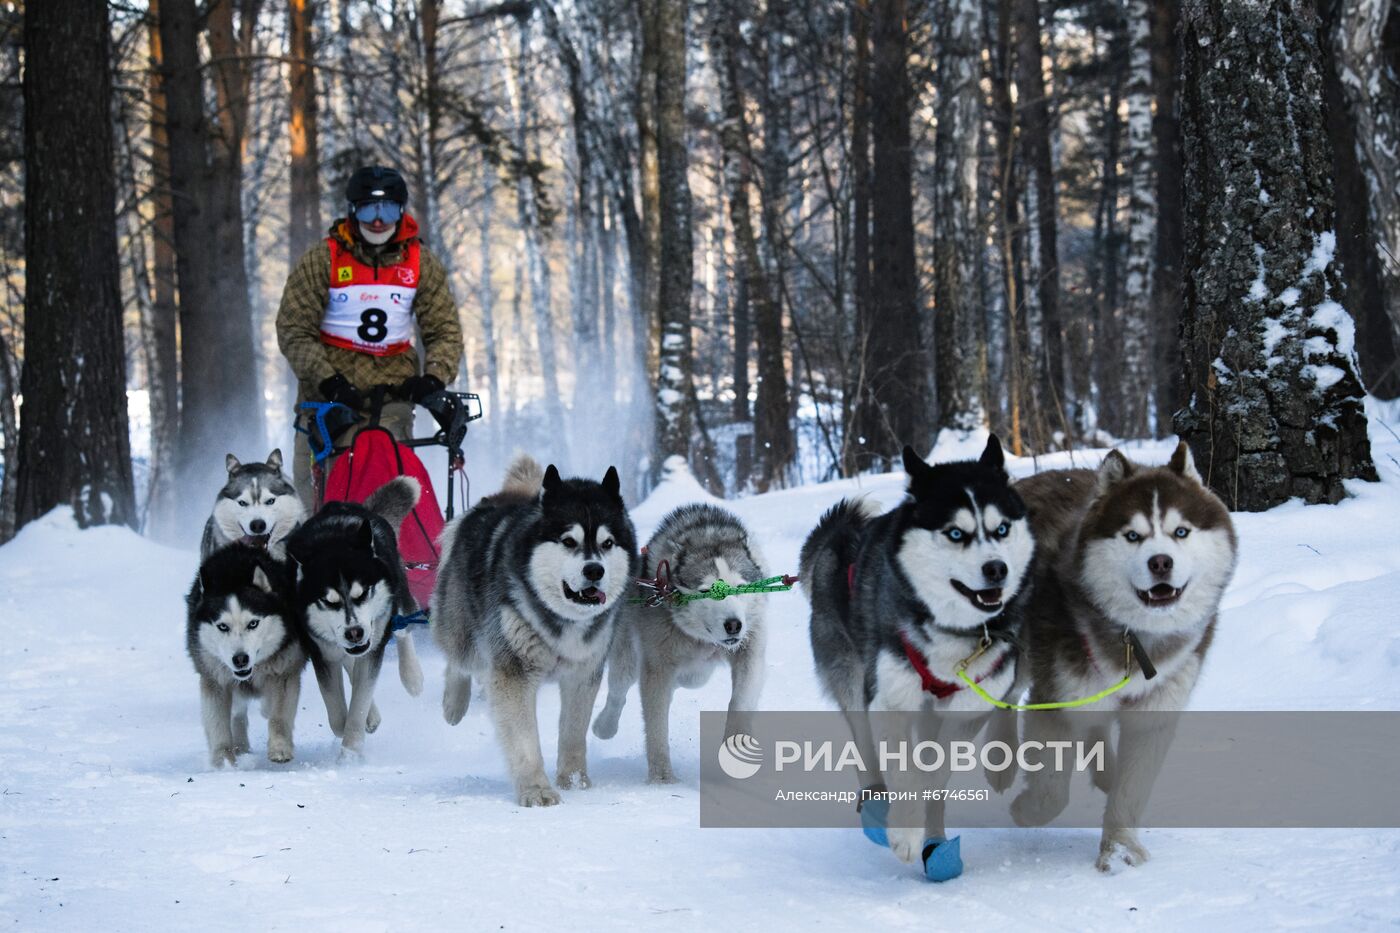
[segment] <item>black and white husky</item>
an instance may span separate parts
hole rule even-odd
[[[362,754],[365,734],[375,732],[381,719],[372,698],[392,630],[392,617],[413,612],[417,607],[409,589],[396,541],[397,529],[419,499],[421,489],[416,479],[400,476],[388,482],[360,503],[329,502],[287,539],[287,551],[296,568],[295,599],[302,624],[303,640],[325,702],[330,729],[342,740],[342,757]],[[421,691],[422,677],[411,639],[402,636],[398,642],[400,678],[411,695]],[[347,708],[342,670],[350,677],[351,693]]]
[[[631,594],[637,563],[635,532],[622,500],[618,472],[610,467],[601,483],[582,479],[563,480],[553,465],[543,471],[527,456],[512,464],[502,489],[450,524],[443,534],[440,565],[432,605],[432,632],[447,661],[442,711],[449,724],[459,723],[468,708],[473,674],[485,677],[493,716],[520,805],[549,806],[562,799],[545,775],[535,704],[540,684],[558,679],[561,693],[557,779],[559,787],[587,787],[586,734],[619,604]]]
[[[260,547],[234,544],[216,550],[204,560],[187,598],[187,649],[199,678],[204,727],[212,766],[234,765],[237,754],[249,752],[247,704],[261,697],[263,713],[269,721],[267,752],[270,762],[285,762],[293,759],[293,723],[299,697],[300,675],[307,659],[293,624],[289,570]]]
[[[608,662],[608,699],[593,725],[594,735],[606,739],[615,735],[628,690],[640,678],[649,778],[654,784],[675,782],[669,751],[669,708],[676,686],[701,687],[721,664],[729,665],[732,681],[730,716],[755,709],[763,682],[765,635],[763,621],[765,596],[743,595],[720,600],[702,599],[679,604],[665,602],[655,607],[630,601],[622,607]],[[679,507],[664,519],[643,551],[641,577],[651,577],[665,561],[670,583],[682,593],[698,593],[720,579],[733,586],[765,579],[764,560],[741,521],[725,509],[705,504]],[[743,731],[733,720],[728,734]]]
[[[1164,467],[1141,467],[1112,450],[1098,470],[1048,471],[1018,482],[1016,488],[1029,507],[1038,546],[1033,571],[1034,588],[1025,606],[1032,703],[1053,702],[1094,695],[1130,675],[1127,686],[1090,706],[1067,713],[1035,712],[1024,717],[1027,739],[1109,738],[1117,722],[1117,742],[1105,773],[1095,772],[1095,781],[1107,796],[1097,867],[1106,872],[1117,857],[1131,866],[1149,858],[1135,831],[1175,730],[1171,714],[1184,708],[1213,637],[1220,598],[1234,571],[1237,543],[1228,509],[1202,482],[1184,441]],[[1028,786],[1013,802],[1012,815],[1021,825],[1040,825],[1056,816],[1068,802],[1070,772],[1044,769],[1028,774]],[[1135,637],[1135,663],[1125,672],[1125,639]],[[1154,715],[1118,716],[1121,711],[1154,711]]]
[[[993,711],[955,676],[958,663],[973,654],[985,634],[994,642],[966,671],[991,696],[1003,700],[1014,691],[1019,615],[1010,607],[1027,576],[1034,545],[1024,503],[1010,485],[999,440],[992,436],[979,460],[928,465],[907,446],[902,453],[909,482],[907,499],[891,512],[877,516],[866,501],[843,500],[830,510],[804,544],[800,560],[801,583],[811,599],[811,640],[819,681],[847,716],[866,763],[876,760],[864,712]],[[943,806],[938,801],[921,814],[911,805],[892,809],[888,834],[889,847],[905,862],[918,859],[925,839],[944,837]]]
[[[290,482],[282,472],[282,457],[280,449],[274,449],[265,463],[242,463],[231,453],[225,458],[229,478],[216,499],[213,511],[206,523],[201,544],[201,559],[207,558],[216,549],[234,542],[266,547],[277,560],[286,560],[285,540],[305,519],[305,508]]]

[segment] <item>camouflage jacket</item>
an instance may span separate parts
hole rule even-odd
[[[419,371],[416,352],[381,357],[324,344],[319,330],[329,299],[331,267],[330,248],[324,241],[310,248],[295,265],[284,289],[276,320],[278,344],[299,380],[301,399],[321,400],[318,384],[338,372],[363,391],[379,384],[396,385]],[[423,246],[420,250],[419,285],[412,305],[423,343],[424,371],[448,384],[454,381],[463,352],[463,338],[458,313],[442,263]],[[402,260],[408,244],[418,236],[418,227],[413,218],[405,213],[395,239],[377,250],[352,237],[347,219],[338,220],[329,233],[365,265],[390,266]]]

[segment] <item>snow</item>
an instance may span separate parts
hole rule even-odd
[[[1191,830],[1147,831],[1152,862],[1105,877],[1093,870],[1097,831],[970,831],[963,834],[964,877],[935,886],[849,830],[703,830],[698,827],[697,712],[726,705],[727,677],[676,695],[670,730],[680,785],[646,786],[639,704],[633,691],[617,739],[589,742],[593,789],[567,791],[556,809],[524,810],[514,805],[484,701],[476,697],[462,725],[448,728],[439,714],[442,660],[423,633],[416,635],[428,682],[423,697],[408,698],[388,663],[377,696],[385,720],[360,765],[340,765],[313,677],[304,677],[295,762],[272,767],[261,753],[266,723],[252,715],[254,750],[235,771],[208,770],[195,678],[183,648],[183,596],[196,567],[195,553],[161,547],[120,528],[75,529],[70,515],[56,510],[0,550],[0,799],[0,926],[28,930],[137,929],[641,929],[946,928],[950,929],[1381,928],[1400,922],[1400,831]],[[1237,516],[1242,556],[1193,705],[1200,709],[1400,709],[1400,523],[1400,405],[1368,404],[1380,484],[1349,483],[1353,497],[1335,506],[1285,505],[1264,514]],[[726,503],[751,525],[775,573],[796,571],[797,549],[823,509],[844,495],[863,494],[888,507],[902,496],[902,477],[892,473],[793,489]],[[772,597],[765,709],[827,709],[812,673],[803,596],[795,592]],[[633,512],[643,539],[672,506],[708,498],[683,466],[671,465],[666,481]],[[1010,461],[1013,472],[1098,463],[1102,450]],[[559,701],[551,688],[543,693],[539,718],[548,762],[553,760]],[[1127,444],[1136,460],[1163,462],[1170,442]],[[940,440],[937,455],[977,453],[980,438]]]

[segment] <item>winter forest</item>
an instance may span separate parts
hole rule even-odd
[[[616,463],[629,495],[641,497],[678,456],[709,492],[728,497],[896,468],[903,444],[928,452],[941,432],[995,431],[1018,456],[1179,434],[1232,510],[1262,510],[1292,497],[1336,502],[1343,479],[1374,476],[1362,397],[1400,395],[1400,12],[1387,0],[119,0],[3,3],[0,172],[0,427],[4,428],[0,540],[56,505],[72,504],[80,524],[126,523],[164,538],[191,533],[230,451],[259,460],[275,445],[290,451],[295,379],[278,349],[273,320],[292,265],[345,212],[344,181],[357,166],[382,162],[403,172],[423,241],[445,265],[467,349],[455,385],[485,400],[465,452],[488,489],[513,450],[524,449],[590,476]]]

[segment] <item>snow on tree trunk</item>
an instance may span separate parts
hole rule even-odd
[[[1374,477],[1355,356],[1353,320],[1340,304],[1340,274],[1334,258],[1333,196],[1329,148],[1323,125],[1314,10],[1309,0],[1204,0],[1184,8],[1182,111],[1187,222],[1183,328],[1189,403],[1176,417],[1176,431],[1189,442],[1205,479],[1232,509],[1258,511],[1299,496],[1308,502],[1336,502],[1345,495],[1343,479]]]
[[[1400,69],[1400,52],[1387,51],[1385,39],[1389,34],[1391,46],[1400,30],[1400,12],[1390,0],[1348,0],[1340,4],[1339,21],[1332,37],[1341,79],[1355,125],[1357,156],[1368,184],[1371,227],[1376,241],[1385,310],[1391,324],[1394,344],[1400,349]]]
[[[985,319],[977,281],[981,247],[977,193],[979,130],[981,119],[981,78],[982,0],[942,0],[936,13],[938,97],[934,187],[935,295],[935,330],[937,389],[940,426],[964,432],[986,427],[986,396],[987,364]]]
[[[1128,62],[1126,89],[1127,115],[1126,167],[1128,194],[1127,241],[1122,315],[1121,319],[1122,349],[1116,382],[1120,397],[1121,421],[1117,428],[1122,437],[1143,437],[1149,434],[1149,405],[1153,389],[1149,329],[1153,306],[1153,263],[1156,244],[1155,151],[1152,120],[1153,93],[1151,8],[1148,0],[1128,0],[1126,11]]]
[[[655,115],[659,207],[658,224],[660,252],[658,308],[660,331],[656,399],[655,458],[651,467],[657,477],[668,458],[677,457],[689,462],[692,422],[691,296],[693,283],[692,205],[688,177],[685,106],[688,0],[657,0],[654,51],[656,100]]]
[[[21,526],[59,505],[72,505],[79,526],[134,523],[134,497],[128,430],[124,345],[115,212],[115,184],[111,124],[110,27],[106,5],[82,0],[50,0],[29,6],[25,15],[24,127],[26,280],[24,305],[25,341],[18,457],[7,459],[6,470],[18,470],[16,522]]]

